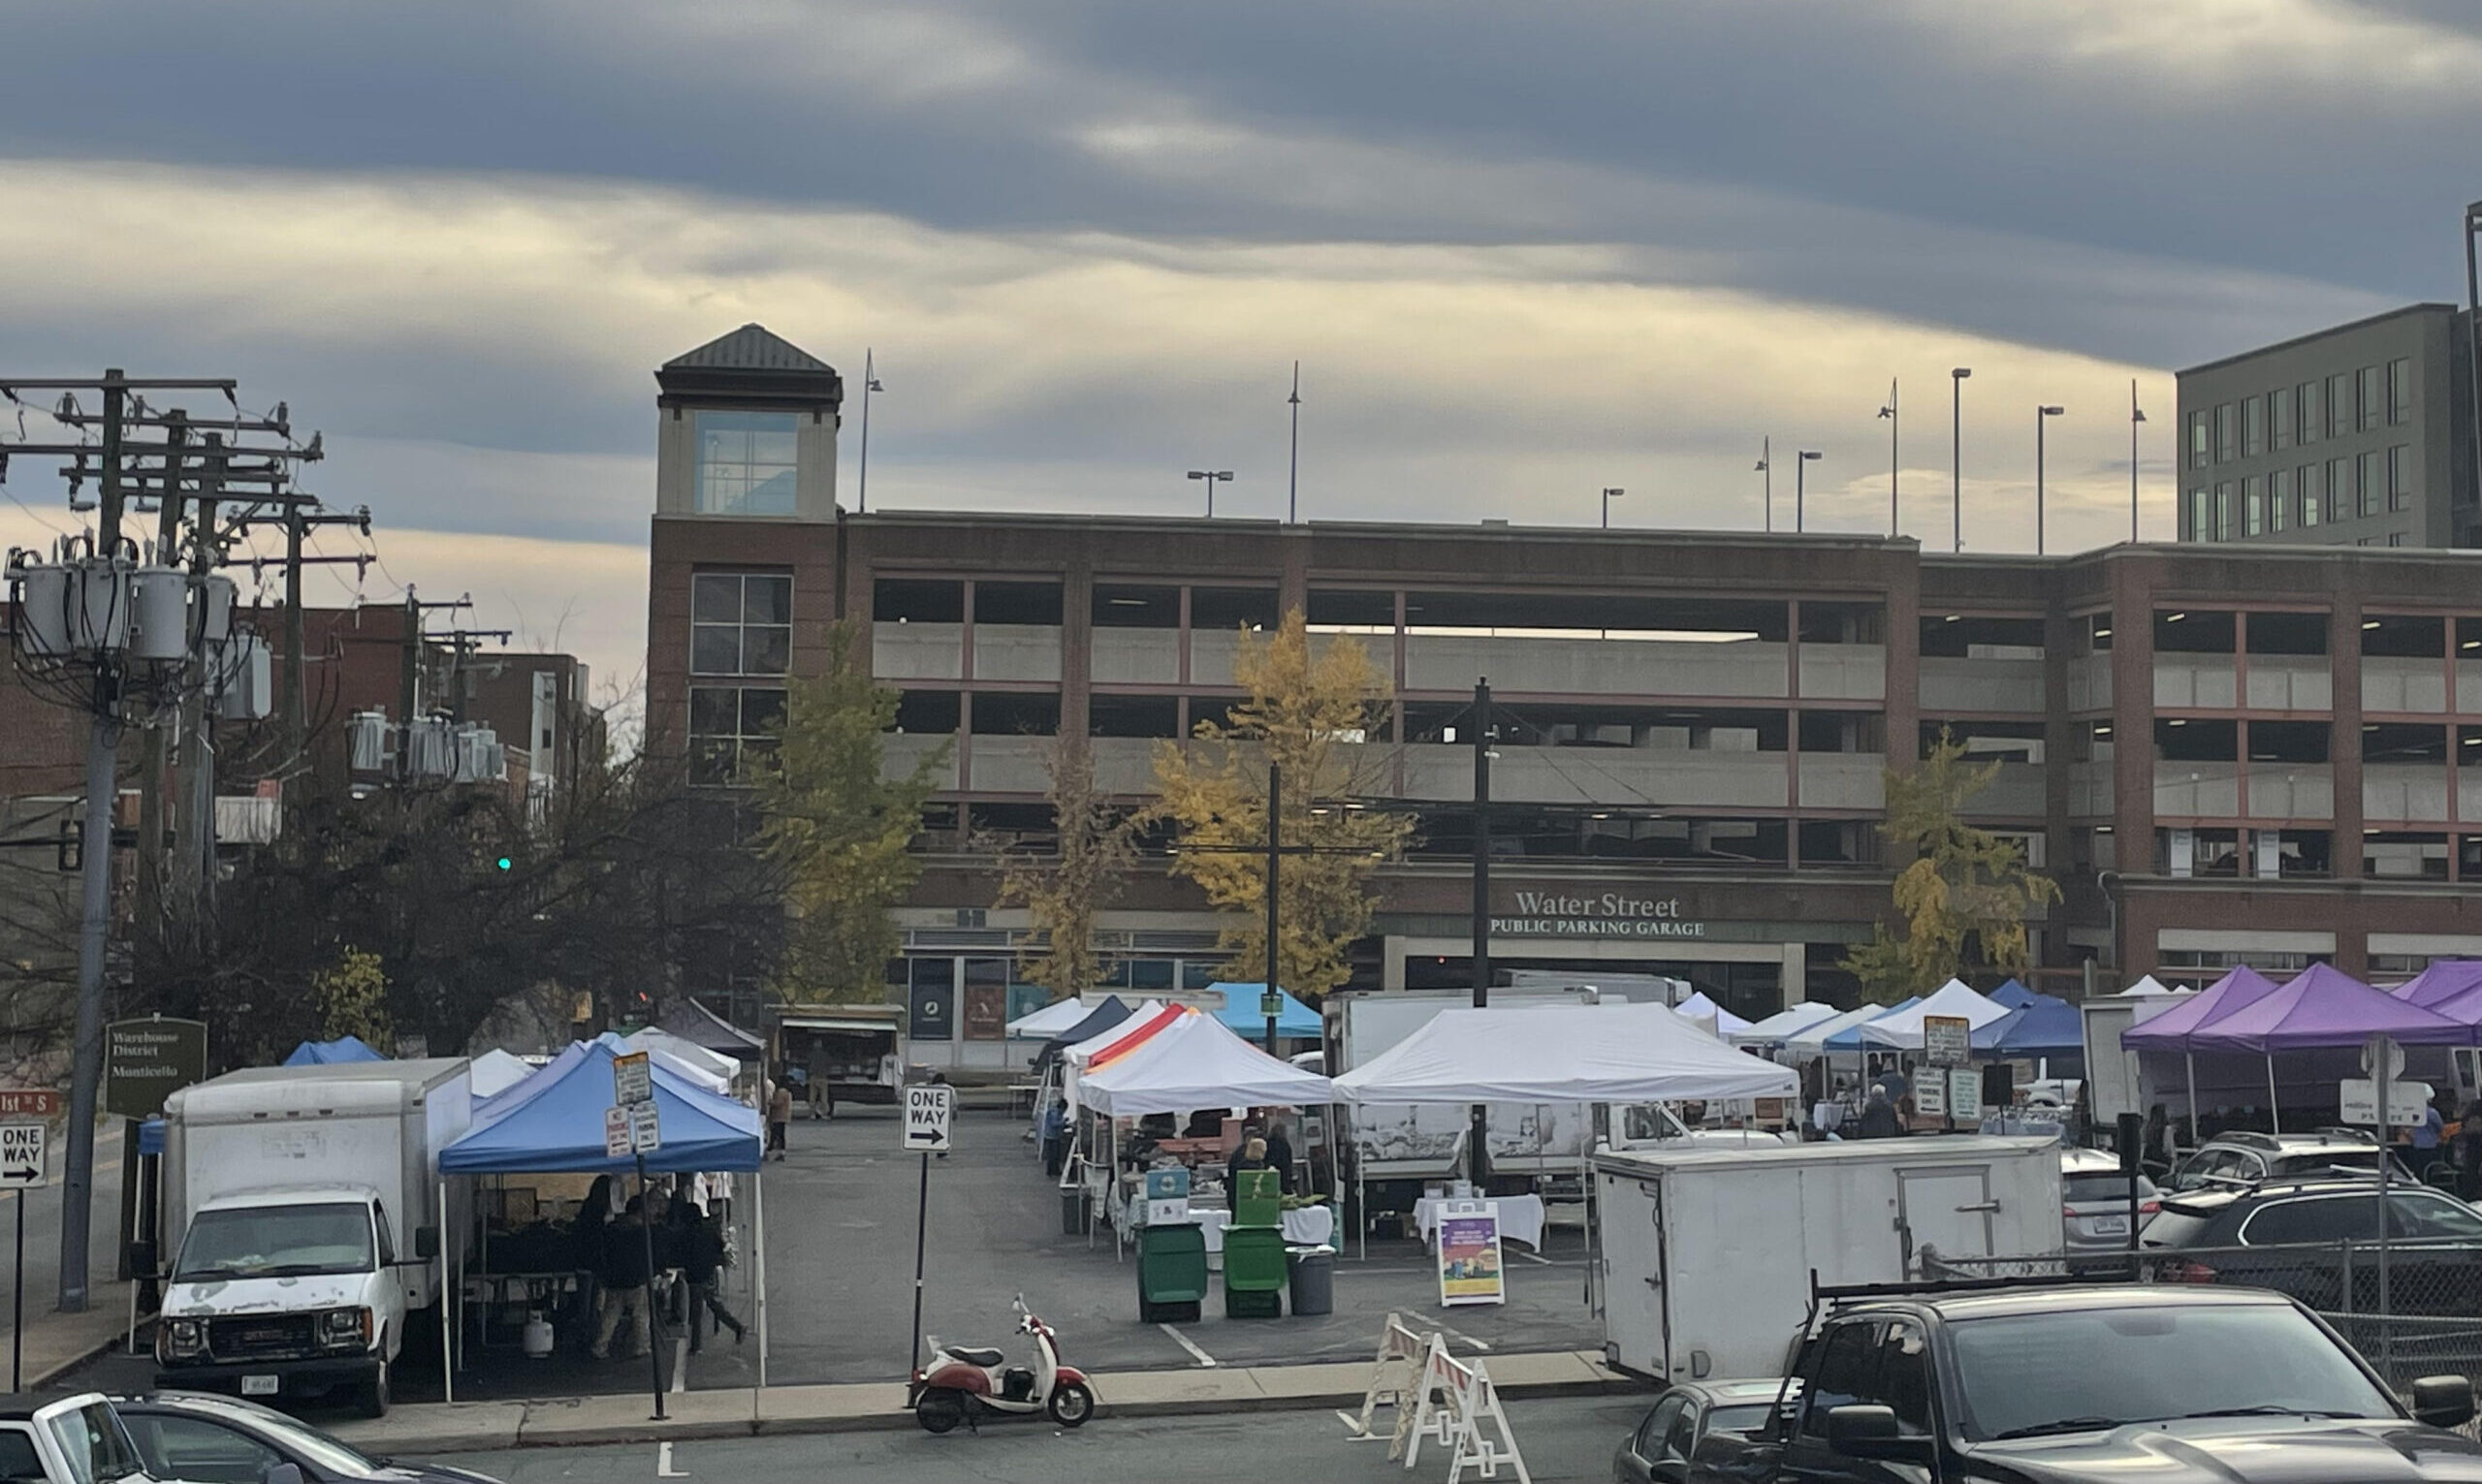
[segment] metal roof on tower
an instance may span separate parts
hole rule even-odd
[[[821,372],[834,375],[834,367],[753,322],[665,363],[663,369],[726,369]]]
[[[665,363],[655,373],[660,390],[659,405],[786,406],[832,410],[842,407],[843,382],[833,366],[753,322]]]

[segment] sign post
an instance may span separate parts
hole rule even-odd
[[[665,1420],[664,1341],[658,1306],[654,1303],[652,1229],[653,1213],[647,1184],[646,1154],[661,1148],[649,1054],[641,1052],[616,1056],[613,1060],[615,1106],[607,1110],[605,1128],[607,1155],[613,1157],[625,1152],[633,1157],[637,1174],[639,1219],[648,1272],[643,1300],[649,1332],[654,1420]]]
[[[914,1280],[912,1328],[909,1342],[908,1377],[918,1371],[921,1360],[920,1341],[926,1243],[928,1177],[932,1155],[949,1151],[954,1090],[944,1084],[911,1085],[905,1088],[905,1117],[901,1148],[920,1154],[916,1262]]]
[[[1923,1102],[1923,1092],[1929,1082],[1941,1082],[1938,1111],[1945,1132],[1955,1132],[1956,1094],[1958,1085],[1948,1075],[1951,1069],[1969,1066],[1971,1023],[1964,1017],[1929,1016],[1922,1021],[1925,1061],[1934,1070],[1916,1079],[1917,1111],[1931,1112]],[[1977,1087],[1974,1099],[1977,1118],[1979,1113],[1979,1090]]]
[[[14,1193],[15,1220],[11,1391],[22,1391],[23,1279],[24,1276],[25,1205],[29,1191],[43,1182],[47,1167],[47,1125],[40,1122],[0,1123],[0,1184]]]
[[[2371,1078],[2378,1147],[2376,1192],[2377,1273],[2380,1347],[2379,1364],[2386,1367],[2391,1357],[2389,1230],[2388,1198],[2393,1081],[2402,1073],[2404,1058],[2397,1042],[2386,1034],[2373,1034],[2365,1043],[2362,1065]]]

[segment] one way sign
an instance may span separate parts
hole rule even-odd
[[[952,1089],[944,1085],[916,1085],[907,1087],[903,1148],[906,1152],[943,1152],[949,1149]]]
[[[44,1180],[47,1168],[47,1126],[41,1122],[0,1124],[0,1188],[24,1189],[40,1184]]]

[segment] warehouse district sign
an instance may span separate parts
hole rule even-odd
[[[1681,898],[1673,896],[1641,897],[1618,891],[1519,890],[1510,895],[1514,913],[1491,918],[1490,931],[1494,936],[1524,937],[1652,939],[1696,939],[1707,936],[1707,923],[1683,916]]]

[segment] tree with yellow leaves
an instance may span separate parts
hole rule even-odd
[[[1224,722],[1200,721],[1188,743],[1159,742],[1154,756],[1158,802],[1148,816],[1170,822],[1177,831],[1172,873],[1196,883],[1214,905],[1230,915],[1219,938],[1227,981],[1256,982],[1266,973],[1264,848],[1269,821],[1268,764],[1281,770],[1282,795],[1272,803],[1286,853],[1279,866],[1278,984],[1297,995],[1317,995],[1347,982],[1349,946],[1368,930],[1375,906],[1368,883],[1377,864],[1400,850],[1413,830],[1410,819],[1363,806],[1381,775],[1381,748],[1373,742],[1389,711],[1391,689],[1357,640],[1334,635],[1313,645],[1302,611],[1294,609],[1269,636],[1243,631],[1233,664],[1235,683],[1248,693]]]
[[[1966,805],[1995,778],[1999,764],[1968,764],[1962,744],[1944,732],[1928,756],[1912,772],[1886,772],[1884,837],[1913,858],[1893,883],[1893,904],[1905,920],[1905,936],[1892,937],[1884,925],[1841,961],[1872,1001],[1887,1003],[1930,993],[1950,978],[1977,970],[2019,975],[2028,967],[2027,920],[2037,908],[2061,899],[2057,883],[2029,869],[2020,846],[1963,823],[1958,817]]]
[[[1117,894],[1135,852],[1130,825],[1096,788],[1091,749],[1079,739],[1065,734],[1050,741],[1041,754],[1055,822],[1056,847],[1047,853],[991,839],[986,844],[998,857],[1002,873],[996,905],[1026,907],[1034,930],[1021,946],[1020,970],[1026,982],[1042,987],[1057,1000],[1095,988],[1105,966],[1094,944],[1097,916]]]

